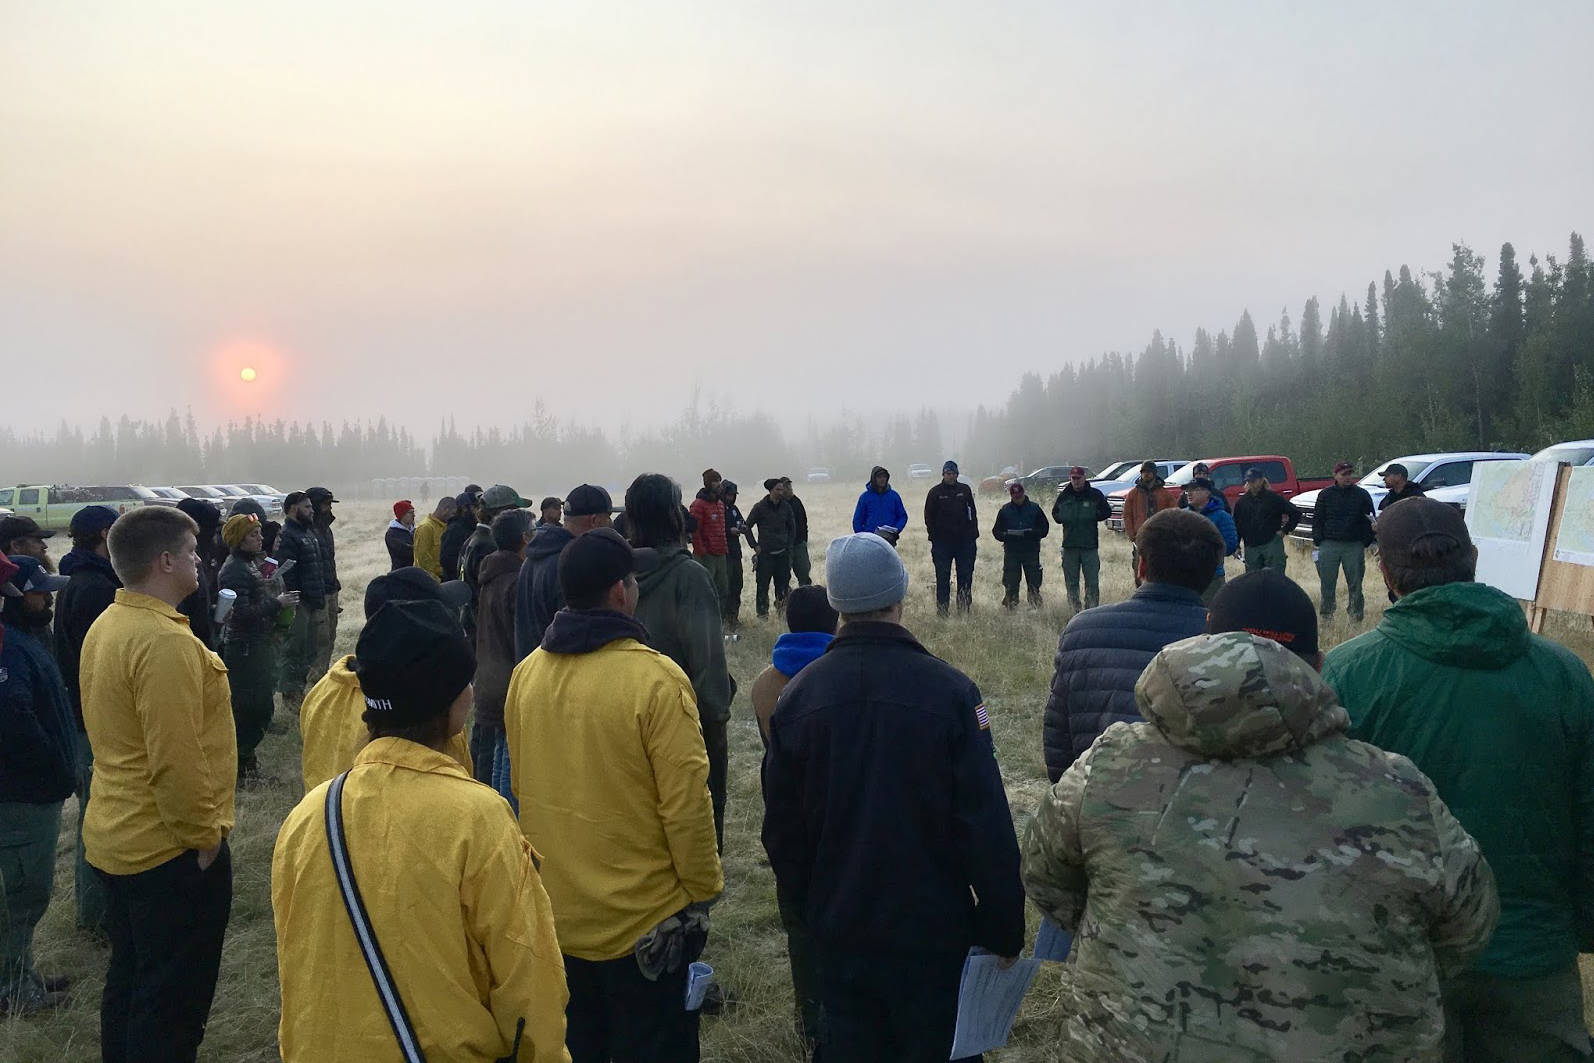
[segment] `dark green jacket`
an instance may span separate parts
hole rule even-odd
[[[648,630],[650,646],[671,658],[688,677],[696,694],[700,719],[715,721],[728,720],[734,688],[726,666],[719,599],[708,571],[695,561],[682,544],[659,548],[660,564],[655,570],[638,575],[639,595],[636,617]]]
[[[1333,650],[1323,672],[1352,718],[1351,736],[1408,757],[1432,780],[1441,798],[1478,842],[1496,877],[1502,907],[1498,928],[1475,967],[1484,973],[1525,979],[1574,965],[1578,952],[1594,949],[1594,681],[1586,664],[1564,647],[1529,633],[1520,604],[1502,592],[1478,583],[1456,583],[1421,590],[1399,599],[1375,629]]]
[[[1070,484],[1065,483],[1059,491],[1052,507],[1052,518],[1063,530],[1062,548],[1094,550],[1099,548],[1099,523],[1108,519],[1111,513],[1110,506],[1104,494],[1092,484],[1080,492],[1075,492]]]

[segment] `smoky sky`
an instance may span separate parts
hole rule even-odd
[[[1385,268],[1439,269],[1459,239],[1494,260],[1502,240],[1526,255],[1563,254],[1570,230],[1589,231],[1594,173],[1594,6],[1587,3],[1112,4],[875,2],[817,3],[20,3],[0,7],[0,349],[9,369],[7,423],[22,430],[191,407],[204,425],[240,416],[400,420],[427,434],[449,414],[463,426],[518,422],[538,399],[558,417],[618,427],[670,420],[695,391],[732,408],[774,412],[793,433],[839,412],[1002,403],[1021,372],[1143,346],[1155,328],[1188,346],[1195,327],[1228,328],[1247,306],[1262,326],[1311,297],[1357,299]]]

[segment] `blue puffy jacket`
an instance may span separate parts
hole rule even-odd
[[[1218,495],[1214,495],[1200,512],[1215,524],[1224,542],[1224,557],[1219,559],[1217,573],[1221,574],[1224,570],[1224,558],[1234,554],[1239,545],[1239,537],[1236,524],[1231,514],[1219,500]]]
[[[1165,583],[1145,583],[1128,600],[1079,612],[1066,626],[1060,638],[1049,699],[1044,712],[1043,747],[1048,773],[1053,783],[1112,723],[1141,721],[1134,697],[1134,687],[1144,669],[1161,649],[1174,642],[1203,633],[1208,613],[1198,592]]]
[[[884,492],[874,489],[874,479],[876,475],[887,470],[877,466],[872,472],[869,483],[857,502],[853,519],[853,529],[855,533],[872,532],[882,526],[890,526],[900,533],[908,522],[908,514],[899,494],[888,485]]]

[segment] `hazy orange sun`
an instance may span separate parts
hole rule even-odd
[[[240,375],[241,380],[247,383],[252,382],[256,379],[256,371],[252,368],[246,367],[241,370]]]

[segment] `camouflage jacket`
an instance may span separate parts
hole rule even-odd
[[[1069,769],[1043,800],[1023,842],[1023,879],[1038,908],[1077,934],[1068,968],[1070,1060],[1437,1060],[1443,1031],[1439,981],[1462,970],[1488,940],[1499,912],[1492,875],[1478,848],[1437,796],[1431,783],[1405,758],[1345,737],[1348,715],[1309,665],[1274,642],[1244,633],[1192,637],[1161,650],[1137,682],[1136,700],[1148,723],[1115,724]]]

